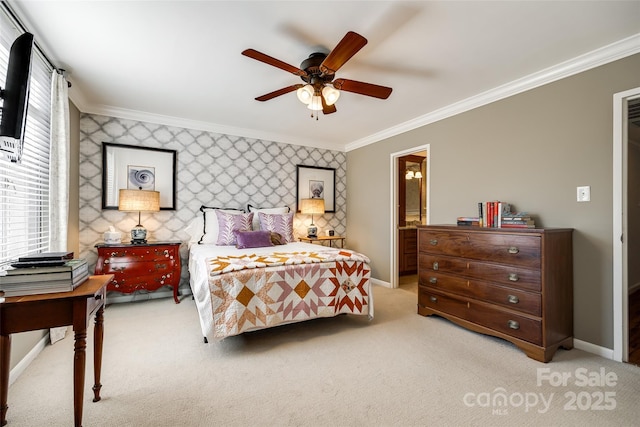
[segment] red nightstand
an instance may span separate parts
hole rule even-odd
[[[107,286],[107,291],[115,291],[127,294],[140,290],[154,291],[164,286],[172,286],[174,299],[176,303],[180,302],[178,298],[178,290],[180,281],[181,267],[179,249],[181,242],[159,242],[140,244],[99,244],[95,245],[98,251],[98,258],[95,269],[95,275],[108,274],[113,274],[114,278]]]

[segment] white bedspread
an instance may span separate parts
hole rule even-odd
[[[190,249],[189,258],[190,283],[198,311],[203,335],[210,341],[221,338],[220,325],[220,318],[215,325],[213,313],[220,312],[219,307],[213,307],[217,303],[216,290],[212,288],[211,279],[211,259],[231,255],[237,256],[246,255],[267,255],[276,252],[281,253],[331,251],[340,252],[341,248],[331,248],[324,246],[299,242],[283,245],[268,247],[245,249],[237,249],[232,246],[200,245],[192,245]],[[373,317],[373,300],[367,273],[367,302],[366,312],[357,314],[368,314],[370,318]],[[230,335],[256,329],[261,329],[269,326],[261,326],[249,327],[245,326],[241,331],[225,332],[224,336]],[[307,320],[305,318],[286,321],[278,324],[289,323],[293,321]],[[311,317],[328,317],[325,309],[325,314]],[[368,261],[367,257],[361,256],[364,260]],[[223,274],[234,274],[231,272]]]

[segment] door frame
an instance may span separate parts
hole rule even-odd
[[[628,101],[640,97],[640,87],[614,94],[613,101],[613,360],[621,362],[628,362],[628,274],[627,267],[628,263],[627,244],[624,237],[627,232],[627,185],[628,173],[627,169],[628,147]]]
[[[426,224],[430,224],[430,195],[431,181],[430,176],[431,168],[430,164],[431,160],[430,143],[418,146],[390,154],[390,180],[391,184],[390,193],[391,206],[390,237],[391,246],[390,255],[390,264],[391,268],[390,277],[390,288],[399,288],[398,253],[398,196],[397,192],[398,182],[398,158],[404,156],[418,152],[426,152],[426,175],[423,179],[425,184],[423,188],[426,204]]]

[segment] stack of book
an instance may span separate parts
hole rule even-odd
[[[47,257],[50,259],[39,259],[33,256],[22,258],[17,262],[11,265],[15,267],[0,272],[0,296],[7,297],[72,291],[89,277],[88,265],[85,259],[63,259],[52,260],[50,254],[42,254],[41,258]]]
[[[460,226],[478,226],[480,225],[479,218],[477,217],[473,217],[461,216],[457,218],[457,225]]]
[[[535,228],[535,222],[532,217],[525,213],[513,213],[509,215],[504,215],[501,220],[501,228]]]
[[[481,227],[504,228],[535,228],[535,222],[532,217],[525,212],[516,213],[512,212],[512,204],[499,201],[478,202],[478,225]],[[457,225],[474,225],[476,224],[460,223],[460,217]]]

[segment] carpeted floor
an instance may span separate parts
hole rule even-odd
[[[375,320],[347,315],[295,324],[247,334],[204,345],[193,301],[186,296],[178,306],[169,299],[110,305],[106,310],[101,402],[92,403],[92,339],[89,340],[83,426],[348,426],[491,425],[624,426],[639,425],[640,368],[610,361],[579,350],[559,351],[549,365],[533,361],[508,342],[474,333],[438,317],[426,318],[416,314],[415,284],[395,290],[375,286]],[[46,348],[9,389],[8,426],[67,426],[73,423],[72,383],[73,337],[70,333],[65,340]]]

